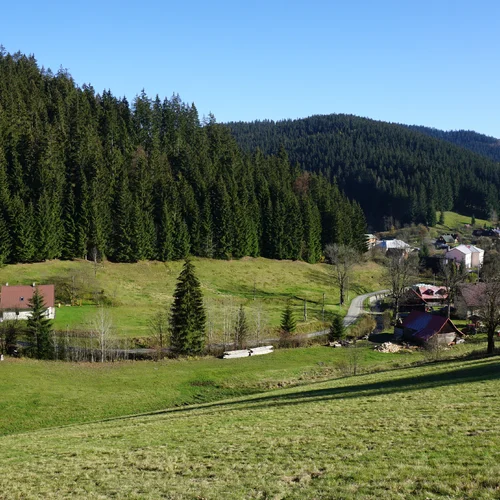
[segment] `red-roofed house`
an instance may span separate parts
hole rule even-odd
[[[448,345],[456,340],[456,336],[461,336],[462,332],[457,328],[449,318],[418,311],[412,311],[409,316],[405,318],[402,324],[403,332],[403,338],[420,344],[424,344],[437,335],[437,342],[441,345]]]
[[[10,286],[6,285],[1,287],[0,304],[0,321],[5,320],[19,319],[24,320],[28,319],[31,313],[30,302],[36,288],[43,297],[44,303],[47,308],[45,314],[50,319],[55,319],[55,292],[54,285],[22,286]]]

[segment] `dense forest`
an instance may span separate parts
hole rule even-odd
[[[433,138],[403,126],[347,115],[335,114],[313,116],[305,119],[277,121],[258,121],[251,123],[235,122],[228,125],[239,144],[246,152],[260,148],[265,154],[274,154],[283,146],[292,162],[297,162],[301,168],[324,175],[333,182],[337,182],[339,187],[348,197],[359,202],[366,214],[369,224],[376,229],[387,228],[392,225],[412,223],[435,224],[436,210],[455,210],[463,213],[488,218],[492,210],[499,211],[500,165],[489,159],[447,142]]]
[[[439,139],[447,141],[489,158],[496,162],[500,162],[500,141],[499,139],[472,131],[467,130],[445,131],[433,128],[412,125],[407,127],[411,129]]]
[[[278,149],[274,155],[266,155],[258,151],[243,153],[227,128],[217,123],[212,116],[200,121],[196,107],[185,103],[176,95],[162,100],[158,97],[151,99],[143,92],[129,104],[125,98],[117,98],[108,90],[99,94],[89,85],[77,86],[68,72],[62,69],[55,74],[38,66],[34,56],[7,53],[0,46],[0,263],[30,262],[58,258],[103,258],[123,262],[152,259],[167,260],[184,258],[188,254],[226,259],[258,255],[278,259],[302,259],[314,263],[320,258],[324,245],[333,242],[344,243],[363,249],[366,221],[358,203],[350,202],[335,183],[321,173],[304,172],[290,162],[284,149]]]

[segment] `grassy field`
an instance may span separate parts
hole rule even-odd
[[[424,360],[423,353],[391,354],[377,353],[366,345],[356,349],[355,359],[351,350],[326,348],[321,346],[293,349],[280,349],[270,355],[234,360],[224,360],[213,358],[166,360],[159,362],[81,363],[49,362],[27,359],[8,358],[0,366],[1,389],[0,394],[0,434],[19,432],[47,427],[83,422],[219,399],[247,394],[334,377],[340,377],[352,372],[355,363],[358,371],[391,369]]]
[[[202,259],[194,259],[196,271],[202,285],[208,316],[209,328],[219,333],[241,304],[245,307],[249,324],[254,328],[259,313],[263,325],[272,328],[279,325],[281,315],[287,300],[291,299],[298,320],[303,320],[303,301],[307,301],[307,321],[298,321],[299,331],[313,331],[322,327],[322,301],[325,293],[325,319],[329,320],[332,312],[346,313],[338,307],[339,292],[332,284],[328,266],[324,264],[311,265],[304,262],[278,261],[260,258],[245,258],[240,260],[226,261]],[[142,262],[135,264],[117,264],[105,262],[98,266],[95,277],[93,264],[86,261],[49,261],[41,263],[12,265],[0,269],[0,283],[19,284],[64,282],[71,283],[74,277],[77,286],[93,291],[96,296],[103,297],[114,306],[110,309],[117,335],[136,337],[149,335],[148,323],[151,315],[169,307],[182,262]],[[62,306],[56,310],[55,328],[63,330],[86,328],[96,309],[87,299],[82,306]],[[365,263],[356,267],[351,286],[351,296],[381,288],[382,267],[374,263]]]
[[[444,224],[436,224],[436,228],[443,232],[447,231],[454,232],[462,232],[464,225],[471,223],[471,217],[467,216],[464,216],[454,212],[446,211],[444,214]],[[483,227],[485,224],[490,226],[490,222],[482,219],[476,218],[475,227]],[[440,212],[437,212],[437,220],[439,221]]]
[[[197,498],[216,499],[263,498],[422,499],[494,499],[500,497],[500,428],[498,424],[500,361],[498,357],[482,360],[444,362],[334,380],[234,399],[71,427],[39,430],[0,438],[0,490],[2,498]]]

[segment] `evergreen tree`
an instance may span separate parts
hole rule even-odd
[[[190,355],[202,353],[205,341],[205,330],[206,316],[204,311],[202,294],[200,284],[194,272],[194,266],[190,260],[186,260],[179,276],[178,281],[174,295],[174,301],[171,308],[170,319],[170,324],[171,346],[174,352],[178,354],[185,354]]]
[[[471,218],[471,224],[473,227],[476,223],[476,220],[474,214],[473,214]]]
[[[292,309],[290,301],[288,301],[286,306],[282,314],[281,322],[280,327],[281,331],[289,334],[294,332],[296,328],[296,321]]]
[[[234,332],[234,341],[236,349],[241,349],[245,348],[249,332],[244,309],[241,304],[237,314]]]
[[[440,211],[439,219],[439,223],[440,225],[444,225],[445,221],[444,216],[444,212],[442,211]]]
[[[328,340],[331,342],[342,340],[345,338],[345,330],[342,317],[336,313],[333,317],[328,334]]]
[[[11,248],[11,241],[7,225],[0,212],[0,267],[9,261]]]
[[[29,303],[31,310],[31,314],[27,322],[26,335],[30,344],[29,351],[32,356],[41,359],[50,359],[51,355],[50,334],[52,324],[51,320],[47,318],[45,313],[47,308],[44,302],[43,297],[40,293],[37,286]]]

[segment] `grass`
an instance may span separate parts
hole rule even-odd
[[[8,358],[0,364],[2,387],[0,394],[0,434],[22,432],[47,427],[76,423],[177,406],[247,394],[329,378],[343,376],[351,371],[352,359],[350,350],[314,346],[309,348],[281,349],[269,355],[235,360],[224,360],[213,358],[166,360],[159,362],[81,363],[49,362],[27,359]],[[390,369],[420,361],[424,358],[423,354],[381,354],[366,346],[356,350],[357,371]]]
[[[215,332],[222,332],[224,324],[237,310],[241,303],[245,307],[249,323],[253,328],[259,311],[263,324],[271,328],[277,327],[287,300],[291,299],[297,319],[303,319],[303,304],[306,299],[308,314],[307,321],[299,321],[299,331],[306,332],[321,329],[323,293],[325,294],[326,321],[334,311],[345,315],[346,307],[340,309],[338,289],[333,286],[328,266],[324,264],[311,265],[304,262],[280,261],[258,258],[245,258],[240,260],[227,261],[203,259],[194,259],[197,274],[201,282],[210,325]],[[116,335],[132,337],[149,336],[148,324],[152,315],[169,306],[183,262],[142,262],[134,264],[117,264],[106,262],[99,266],[95,278],[93,263],[85,261],[48,261],[43,263],[11,265],[0,268],[0,282],[12,284],[49,283],[62,281],[71,282],[73,277],[87,289],[98,293],[114,305],[111,309]],[[96,308],[85,301],[83,306],[62,306],[56,310],[55,328],[61,330],[86,328]],[[382,267],[369,261],[355,268],[351,289],[351,296],[381,288]]]
[[[438,223],[436,226],[441,232],[449,231],[450,232],[459,232],[463,231],[463,226],[471,223],[471,217],[461,215],[455,212],[447,211],[444,214],[444,224],[442,225]],[[490,222],[482,219],[476,218],[475,227],[483,227],[485,224],[490,226]],[[437,220],[439,221],[440,212],[437,212]]]
[[[229,499],[257,498],[428,499],[498,499],[500,491],[500,429],[498,425],[500,362],[496,357],[484,360],[447,362],[340,379],[213,403],[163,411],[153,414],[63,428],[47,429],[0,438],[0,490],[5,498],[184,498]]]

